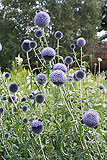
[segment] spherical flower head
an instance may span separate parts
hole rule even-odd
[[[54,49],[50,47],[46,47],[42,50],[41,54],[42,58],[46,61],[50,61],[54,59],[56,54]]]
[[[50,79],[52,83],[58,86],[60,86],[64,84],[67,78],[65,73],[61,70],[57,70],[53,71],[50,75]]]
[[[81,37],[82,38],[78,38],[77,40],[77,44],[80,48],[81,47],[85,46],[86,42],[86,40],[85,39]]]
[[[94,110],[89,110],[88,112],[87,110],[83,116],[83,123],[92,128],[96,126],[98,123],[100,119],[99,114]]]
[[[11,94],[8,98],[8,102],[11,103],[13,103],[11,99],[13,99],[14,103],[15,101],[15,96]]]
[[[26,124],[28,123],[28,117],[27,119],[26,117],[22,119],[22,121],[25,125]]]
[[[21,100],[21,102],[23,102],[27,101],[27,98],[26,97],[22,97]]]
[[[99,89],[104,89],[104,85],[100,84],[102,85],[99,85]]]
[[[39,30],[36,30],[35,35],[36,38],[42,38],[43,36],[43,31],[41,29],[37,29]]]
[[[0,53],[2,50],[2,46],[0,42]]]
[[[76,78],[79,80],[81,80],[85,77],[85,73],[81,70],[80,70],[76,72]]]
[[[33,94],[30,94],[29,97],[30,99],[33,98]]]
[[[42,94],[38,94],[35,96],[35,100],[36,102],[41,104],[45,99],[44,95]]]
[[[8,73],[5,73],[5,78],[9,78],[10,77],[10,73],[6,72]]]
[[[33,120],[31,124],[31,130],[33,134],[39,134],[43,132],[44,128],[43,122],[42,122],[38,120]]]
[[[60,31],[56,31],[54,35],[56,39],[62,39],[63,37],[63,33]]]
[[[0,116],[1,118],[4,114],[4,108],[2,107],[0,107]]]
[[[18,84],[12,82],[9,86],[9,91],[14,93],[18,91],[19,87]]]
[[[73,79],[78,82],[79,80],[76,76],[77,70],[75,73],[74,71]]]
[[[65,74],[67,72],[67,68],[65,64],[61,63],[58,63],[54,65],[53,70],[53,71],[58,70],[60,70],[64,72]]]
[[[68,65],[72,64],[73,62],[73,58],[71,56],[67,56],[67,58],[66,56],[64,62]]]
[[[4,136],[4,138],[8,139],[9,137],[9,133],[5,133]]]
[[[3,98],[4,102],[6,100],[6,96],[4,96]]]
[[[22,43],[21,47],[24,52],[29,52],[33,49],[30,47],[30,41],[28,40],[24,40]]]
[[[25,112],[29,111],[28,110],[28,106],[24,106],[26,105],[22,106],[22,110]]]
[[[73,51],[76,47],[75,44],[70,44],[70,47]]]
[[[33,40],[32,42],[31,40],[29,46],[30,44],[30,48],[35,49],[37,46],[37,42]]]
[[[41,11],[37,13],[36,14],[34,18],[34,22],[36,26],[37,25],[41,27],[45,27],[49,25],[50,21],[50,17],[49,14],[48,14],[45,12]]]
[[[47,78],[46,74],[42,73],[41,73],[37,75],[36,78],[37,82],[41,85],[43,85],[45,82]]]

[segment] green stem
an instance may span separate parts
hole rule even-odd
[[[34,48],[33,50],[35,54],[35,57],[37,57],[41,64],[44,66],[44,65],[36,52],[36,50]]]
[[[59,39],[57,39],[57,50],[58,62],[59,64]]]
[[[80,67],[79,63],[77,59],[75,50],[73,48],[73,52],[75,57],[74,57],[76,62],[77,62],[79,69]]]
[[[82,68],[82,56],[83,52],[82,51],[82,46],[81,49],[81,70]]]
[[[38,136],[40,143],[41,149],[43,154],[44,160],[46,160],[46,157],[44,152],[43,147],[41,140],[40,133]]]
[[[28,53],[29,52],[26,52],[27,56],[28,65],[31,73],[32,73],[32,69],[31,68],[29,58],[30,60]]]
[[[48,47],[48,45],[45,34],[44,27],[43,29],[43,35],[44,41],[47,47]]]

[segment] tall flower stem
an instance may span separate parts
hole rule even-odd
[[[34,48],[33,50],[35,54],[35,57],[37,57],[41,64],[44,66],[44,65],[36,52],[36,50]]]
[[[79,68],[80,68],[80,67],[79,63],[77,59],[75,50],[73,49],[74,56],[76,63],[77,63]]]
[[[40,142],[41,149],[43,154],[44,160],[46,160],[46,157],[44,152],[42,143],[41,138],[39,133],[38,137]]]
[[[82,68],[82,56],[83,52],[82,51],[82,46],[81,49],[81,70]]]
[[[30,60],[28,53],[29,52],[26,52],[27,56],[28,65],[31,73],[32,73],[32,69],[31,68],[29,58]]]
[[[57,39],[57,50],[58,62],[59,64],[59,39]]]
[[[48,47],[48,44],[45,33],[44,28],[43,29],[43,35],[44,41],[47,47]]]

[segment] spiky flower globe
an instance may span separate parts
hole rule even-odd
[[[10,73],[6,72],[8,73],[5,73],[5,78],[9,78],[10,77]]]
[[[73,51],[76,47],[75,44],[70,44],[70,47]]]
[[[56,31],[54,35],[56,39],[62,39],[63,37],[63,33],[60,31]]]
[[[54,49],[50,47],[46,47],[42,50],[41,54],[42,58],[46,61],[50,61],[54,59],[56,54]]]
[[[2,50],[2,46],[0,42],[0,53]]]
[[[82,38],[78,38],[77,40],[77,44],[80,48],[81,47],[85,46],[86,42],[86,40],[85,39],[81,37]]]
[[[28,106],[24,106],[26,105],[22,106],[22,110],[25,112],[29,111],[28,110]]]
[[[1,118],[4,114],[4,108],[2,107],[0,107],[0,116]]]
[[[27,98],[26,97],[22,97],[21,100],[21,102],[23,102],[27,101]]]
[[[12,82],[9,86],[9,91],[14,93],[18,91],[19,87],[18,84]]]
[[[31,130],[33,134],[39,134],[43,132],[44,128],[43,122],[42,122],[39,120],[33,120],[31,124]]]
[[[4,96],[3,98],[4,102],[6,100],[6,96]]]
[[[61,70],[57,70],[53,71],[50,75],[50,79],[52,83],[58,86],[60,86],[64,84],[67,78],[65,73]]]
[[[66,56],[64,62],[68,65],[72,64],[73,62],[73,58],[71,56],[67,56],[67,58]]]
[[[79,80],[76,75],[77,74],[77,70],[75,73],[74,71],[73,79],[78,82]]]
[[[34,41],[30,41],[30,48],[35,49],[37,46],[37,42],[33,40]]]
[[[33,98],[33,94],[29,94],[29,97],[30,99]]]
[[[12,100],[15,102],[15,96],[11,94],[8,98],[9,99],[7,99],[9,103],[13,103]]]
[[[43,31],[41,29],[37,29],[39,30],[36,30],[35,35],[36,38],[42,38],[43,36]]]
[[[36,102],[41,104],[45,99],[44,95],[42,94],[38,94],[35,96],[35,100]]]
[[[100,84],[102,85],[99,85],[99,89],[104,89],[104,85]]]
[[[45,12],[41,11],[37,13],[36,14],[34,18],[34,22],[36,26],[37,25],[41,27],[45,27],[49,25],[50,21],[50,17],[49,14],[48,14]]]
[[[37,75],[36,78],[37,82],[41,85],[43,85],[45,82],[47,78],[46,74],[42,73],[41,73]]]
[[[22,121],[25,125],[26,124],[28,123],[28,117],[27,119],[26,117],[22,119]]]
[[[21,47],[24,52],[29,52],[33,49],[30,47],[30,40],[24,40],[22,43]]]
[[[4,136],[4,138],[8,139],[9,137],[9,133],[5,133]]]
[[[64,72],[65,74],[67,72],[67,68],[65,64],[61,63],[58,63],[54,65],[53,70],[53,71],[58,70],[60,70]]]
[[[92,128],[96,126],[97,126],[98,123],[100,119],[99,114],[94,110],[89,110],[88,112],[87,110],[83,116],[83,123]]]
[[[82,80],[85,76],[85,74],[82,70],[78,70],[80,71],[77,71],[75,75],[78,80]]]

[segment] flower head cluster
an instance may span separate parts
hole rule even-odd
[[[6,72],[8,73],[5,73],[5,78],[9,78],[10,77],[10,73]]]
[[[44,95],[42,94],[38,94],[35,96],[35,100],[36,102],[41,104],[45,99]]]
[[[21,102],[23,102],[27,101],[27,98],[26,97],[22,97],[21,100]]]
[[[85,76],[85,72],[84,74],[83,70],[78,70],[80,71],[76,71],[74,74],[74,79],[75,81],[79,81],[83,79]]]
[[[73,51],[76,47],[75,44],[70,44],[70,47]]]
[[[43,132],[44,128],[43,122],[42,122],[39,120],[33,120],[31,124],[31,130],[33,134],[39,134]]]
[[[56,54],[54,49],[50,47],[46,47],[42,50],[41,54],[42,58],[46,61],[50,61],[54,59]]]
[[[65,66],[66,65],[62,63],[58,63],[54,65],[53,70],[54,71],[56,70],[60,70],[64,72],[65,74],[67,71],[67,67]]]
[[[83,116],[83,123],[84,123],[88,126],[93,128],[94,127],[97,125],[100,119],[99,114],[94,110],[89,110],[88,112],[87,110]]]
[[[0,42],[0,53],[2,50],[2,46]]]
[[[56,31],[54,35],[56,39],[62,39],[63,37],[63,33],[60,31]]]
[[[72,64],[73,62],[73,58],[71,56],[67,56],[67,58],[66,56],[64,62],[68,65]]]
[[[50,21],[50,17],[49,14],[48,14],[45,12],[41,11],[37,13],[36,14],[34,18],[34,22],[36,26],[37,25],[41,27],[45,27],[49,25]]]
[[[43,31],[41,29],[37,29],[39,30],[36,30],[35,35],[36,38],[42,38],[43,36]]]
[[[42,73],[41,73],[37,75],[36,78],[37,82],[41,85],[43,85],[45,82],[47,78],[46,74]]]
[[[78,38],[77,40],[77,44],[80,48],[81,47],[85,46],[86,42],[87,41],[83,38]]]
[[[53,71],[50,75],[50,79],[52,83],[58,86],[60,86],[64,84],[67,78],[65,73],[61,70],[57,70]]]
[[[18,91],[19,87],[18,84],[12,82],[9,86],[9,91],[14,93]]]
[[[37,46],[37,42],[33,40],[32,42],[31,40],[29,46],[30,44],[30,48],[35,49]]]
[[[30,40],[24,40],[22,43],[21,47],[24,52],[29,52],[33,49],[30,47]]]
[[[104,85],[100,84],[102,85],[99,85],[99,89],[104,89]]]

